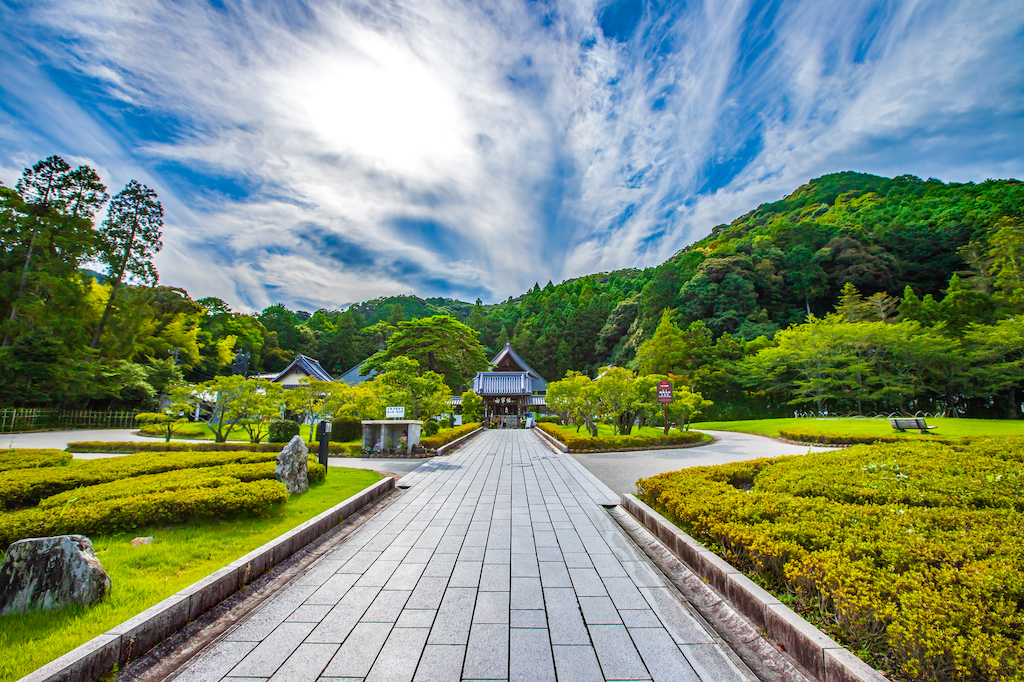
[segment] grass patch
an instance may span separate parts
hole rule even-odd
[[[175,433],[173,437],[178,439],[215,440],[214,434],[205,422],[191,422],[182,426]],[[247,432],[241,427],[236,427],[230,431],[227,437],[228,441],[249,442],[250,438]],[[142,435],[163,439],[163,434],[159,427],[145,426],[139,430]],[[314,425],[304,424],[300,426],[300,435],[308,442],[315,440],[314,435]],[[268,442],[265,435],[262,442]]]
[[[1020,680],[1024,659],[1024,580],[1024,437],[975,438],[957,446],[912,441],[851,447],[845,450],[686,469],[637,481],[646,501],[877,668],[887,670],[891,678],[910,680]]]
[[[5,616],[0,619],[0,682],[15,680],[111,628],[331,507],[379,480],[381,476],[372,470],[331,468],[325,482],[312,487],[307,494],[294,496],[263,518],[209,519],[179,525],[142,527],[130,533],[98,535],[91,538],[101,562],[112,579],[112,593],[105,602],[90,610],[78,608],[55,612]],[[135,536],[154,536],[153,544],[132,548],[128,542]]]
[[[714,430],[743,432],[771,436],[779,436],[782,430],[805,430],[822,432],[835,435],[872,436],[898,436],[909,440],[926,441],[937,436],[952,438],[980,436],[1024,435],[1024,420],[967,419],[949,418],[930,418],[926,420],[928,425],[938,427],[926,435],[909,431],[901,434],[891,427],[887,419],[827,418],[780,418],[776,419],[705,422],[692,424],[692,428]]]

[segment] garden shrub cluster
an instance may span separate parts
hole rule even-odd
[[[86,441],[68,443],[67,450],[71,452],[88,453],[98,452],[109,453],[131,452],[135,453],[146,452],[245,452],[278,453],[283,449],[283,444],[270,442],[264,443],[251,443],[177,442],[141,442],[131,441],[109,442]],[[354,452],[353,447],[337,443],[329,443],[330,454],[346,454]],[[306,442],[307,447],[312,451],[317,450],[319,445],[315,442]]]
[[[0,472],[21,469],[56,466],[64,466],[70,463],[72,457],[70,453],[61,450],[49,449],[13,449],[0,452]]]
[[[223,465],[251,465],[259,463],[274,463],[276,453],[246,452],[208,453],[196,452],[172,452],[168,453],[145,453],[115,458],[86,461],[75,467],[59,466],[9,471],[0,480],[0,509],[7,510],[37,505],[41,500],[69,490],[109,483],[121,485],[127,490],[132,490],[136,477],[167,472],[186,471],[193,474],[199,470],[210,475]],[[310,482],[321,481],[325,471],[314,456],[310,456],[308,469]]]
[[[779,434],[782,438],[803,443],[837,444],[835,445],[855,444],[894,443],[907,440],[908,436],[888,435],[860,435],[831,433],[810,429],[780,429]],[[947,444],[956,442],[948,438],[936,435],[928,435],[929,441]]]
[[[292,420],[278,420],[270,423],[268,429],[268,442],[275,444],[288,443],[293,437],[300,434],[300,427],[299,423]]]
[[[570,451],[584,452],[591,451],[614,451],[629,448],[639,448],[690,444],[700,442],[707,439],[702,433],[694,431],[673,431],[666,435],[651,436],[631,435],[605,436],[593,437],[585,433],[575,434],[546,423],[538,423],[537,427],[541,429],[561,442],[568,447]]]
[[[332,427],[331,440],[335,442],[342,442],[361,441],[362,435],[362,424],[360,419],[353,417],[337,417],[332,422]]]
[[[482,424],[479,422],[471,422],[464,425],[441,431],[432,436],[421,438],[421,445],[427,450],[434,450],[462,437],[480,428]]]
[[[273,480],[258,480],[250,482],[241,482],[213,487],[200,487],[122,496],[81,505],[70,504],[59,510],[48,508],[30,508],[0,515],[0,543],[5,545],[23,538],[74,533],[86,534],[127,530],[141,526],[162,523],[177,523],[198,517],[222,517],[238,515],[258,516],[266,514],[273,506],[287,501],[288,495],[283,483]],[[125,493],[132,493],[131,480],[124,485]]]
[[[698,467],[639,480],[644,499],[700,540],[780,594],[791,596],[797,609],[875,665],[917,680],[1021,680],[1024,663],[1024,535],[1022,528],[1024,505],[1024,438],[976,438],[961,446],[915,441],[867,445],[797,457],[758,460],[713,467]]]

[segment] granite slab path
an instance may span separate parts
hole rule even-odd
[[[570,456],[552,451],[530,430],[487,431],[454,454],[427,462],[398,483],[406,488],[399,497],[260,608],[203,651],[175,675],[177,682],[321,681],[572,680],[740,681],[754,679],[725,644],[709,630],[608,514],[603,505],[616,505],[618,497]]]

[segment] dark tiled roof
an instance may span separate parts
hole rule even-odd
[[[520,357],[512,348],[510,344],[506,342],[504,348],[495,355],[491,362],[491,366],[497,366],[510,360],[514,365],[518,366],[521,371],[529,374],[533,380],[533,391],[542,392],[546,391],[547,382]]]
[[[340,381],[353,386],[360,384],[370,379],[379,373],[377,369],[373,369],[366,375],[360,375],[360,369],[366,364],[367,360],[364,360],[354,367],[342,374],[339,378]]]
[[[301,354],[298,354],[293,362],[288,365],[285,369],[274,377],[272,381],[277,382],[286,376],[297,366],[307,374],[311,379],[332,382],[334,381],[333,377],[322,368],[317,360]]]
[[[529,395],[534,391],[533,379],[528,372],[479,372],[474,380],[473,389],[476,394],[481,396],[490,395]]]
[[[527,406],[546,406],[546,397],[543,395],[532,395],[527,398],[526,403]]]

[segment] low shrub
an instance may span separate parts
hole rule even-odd
[[[427,437],[431,437],[437,434],[440,429],[440,425],[436,421],[432,420],[426,420],[423,425],[423,434]]]
[[[421,438],[421,445],[427,450],[437,451],[435,450],[476,430],[481,427],[481,422],[472,422],[467,424],[449,429],[439,431],[436,435],[423,438]]]
[[[271,443],[289,443],[292,438],[300,433],[300,425],[296,422],[292,420],[278,420],[270,423],[268,430],[268,441]]]
[[[803,443],[813,443],[842,445],[851,444],[895,443],[903,439],[895,435],[859,435],[830,433],[808,429],[780,429],[779,434],[782,438]],[[936,438],[937,442],[949,442],[945,439]]]
[[[752,573],[777,592],[793,595],[795,608],[874,664],[915,680],[1020,680],[1024,649],[1020,636],[1024,615],[1024,536],[1020,532],[1024,507],[1024,440],[987,438],[954,448],[940,443],[904,440],[890,444],[857,445],[845,450],[687,469],[637,481],[645,500],[739,568]]]
[[[102,500],[87,504],[65,506],[60,512],[47,508],[34,508],[0,514],[0,544],[6,545],[19,539],[72,533],[87,534],[121,531],[152,524],[179,523],[198,517],[213,517],[222,518],[240,515],[258,516],[265,515],[272,507],[287,501],[288,497],[284,484],[274,480],[258,480],[213,487],[168,490]]]
[[[673,431],[666,435],[651,436],[631,435],[606,436],[592,437],[588,434],[575,434],[546,423],[539,423],[538,427],[564,444],[572,451],[582,452],[595,451],[613,451],[629,448],[639,448],[690,444],[700,442],[708,439],[704,434],[694,431]]]
[[[45,467],[64,466],[70,463],[72,458],[70,453],[61,450],[49,449],[13,449],[0,452],[0,471]]]
[[[67,448],[68,452],[87,453],[100,452],[104,453],[177,452],[280,452],[284,444],[267,442],[257,444],[239,442],[235,443],[193,442],[147,442],[143,441],[99,442],[69,442]],[[332,454],[344,454],[356,452],[359,447],[330,442],[328,451]],[[306,442],[307,447],[312,451],[318,450],[317,442]]]
[[[362,425],[359,419],[352,417],[337,417],[332,422],[331,440],[337,442],[342,442],[361,441],[362,435]]]

